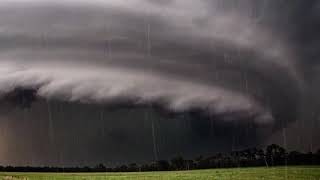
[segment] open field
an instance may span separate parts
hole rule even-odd
[[[243,180],[252,179],[279,180],[283,179],[294,180],[320,180],[320,166],[297,166],[295,167],[286,167],[264,168],[244,168],[222,169],[199,170],[185,171],[159,172],[152,172],[130,173],[22,173],[0,172],[0,179],[15,180],[19,179],[52,180],[58,179],[59,180],[66,179],[70,180],[75,179],[90,179],[97,180],[101,179],[120,180],[126,179],[135,180],[141,180],[139,179],[147,180],[151,179],[170,180],[180,179],[189,180],[210,180],[239,179]]]

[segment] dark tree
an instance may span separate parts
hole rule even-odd
[[[182,156],[180,156],[173,158],[171,161],[171,162],[173,169],[177,170],[181,170],[185,169],[185,165],[184,161],[185,162]]]
[[[268,164],[273,166],[276,165],[283,165],[285,164],[286,156],[286,150],[280,146],[275,144],[272,144],[268,146],[266,150],[266,156]]]
[[[156,164],[157,170],[162,171],[166,171],[170,170],[170,165],[168,161],[164,160],[159,160],[159,162],[158,160]]]

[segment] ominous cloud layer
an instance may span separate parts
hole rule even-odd
[[[313,122],[313,127],[317,127],[317,87],[319,68],[316,60],[318,45],[316,29],[319,17],[316,10],[319,6],[316,2],[288,1],[210,1],[172,0],[159,2],[154,0],[80,1],[70,0],[62,2],[27,0],[1,1],[0,12],[0,66],[1,130],[2,134],[0,156],[3,163],[12,164],[81,164],[103,162],[143,161],[158,158],[168,158],[178,153],[192,156],[215,151],[230,150],[247,146],[264,144],[270,135],[277,137],[279,130],[287,129],[297,122]]]

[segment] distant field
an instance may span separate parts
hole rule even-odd
[[[185,171],[159,172],[152,172],[130,173],[10,173],[0,172],[0,179],[14,180],[17,179],[53,180],[57,179],[58,180],[66,179],[70,180],[77,179],[90,179],[97,180],[101,179],[120,180],[126,179],[135,180],[155,180],[174,180],[178,179],[191,180],[213,180],[236,179],[241,180],[254,179],[277,180],[285,179],[292,180],[320,180],[320,166],[299,166],[295,167],[286,167],[264,168],[244,168],[222,169],[199,170]]]

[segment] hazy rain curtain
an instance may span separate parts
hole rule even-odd
[[[0,147],[0,156],[4,164],[35,165],[83,165],[101,162],[115,164],[119,162],[146,161],[182,154],[191,157],[216,151],[226,151],[273,142],[282,143],[284,129],[286,134],[286,145],[296,148],[313,149],[320,146],[315,140],[319,135],[315,130],[319,128],[318,115],[319,68],[318,56],[319,3],[315,1],[253,1],[217,0],[213,1],[171,0],[162,1],[150,0],[111,0],[75,1],[4,0],[0,2]]]

